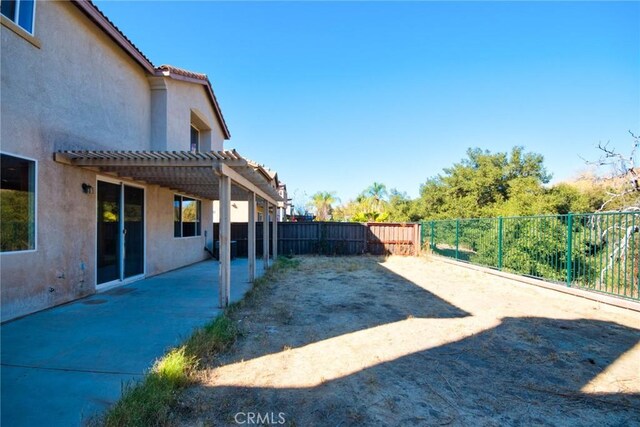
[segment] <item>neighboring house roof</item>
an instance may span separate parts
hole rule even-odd
[[[205,74],[196,73],[168,65],[163,65],[159,67],[155,67],[152,63],[114,23],[108,19],[100,9],[90,0],[71,0],[71,2],[93,22],[146,71],[150,74],[167,76],[174,79],[203,85],[211,102],[216,115],[220,122],[225,138],[230,139],[230,133],[220,107],[214,94],[212,86],[208,78]]]

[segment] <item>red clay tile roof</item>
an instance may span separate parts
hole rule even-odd
[[[225,120],[211,84],[206,74],[197,73],[170,65],[165,64],[155,68],[157,74],[165,75],[171,78],[179,80],[186,81],[193,83],[198,83],[204,85],[211,102],[217,115],[226,139],[230,139],[230,134]]]
[[[206,74],[198,73],[166,64],[156,67],[156,70],[164,71],[168,71],[173,74],[177,74],[182,76],[201,80],[208,81],[208,78]]]
[[[197,80],[192,82],[204,85],[215,112],[219,120],[226,139],[230,139],[230,133],[220,107],[218,103],[209,80],[206,74],[197,73],[169,65],[162,65],[156,68],[152,63],[112,21],[90,0],[70,0],[73,4],[101,29],[118,45],[142,67],[151,74],[169,72],[169,78],[172,74],[185,78],[181,80]]]

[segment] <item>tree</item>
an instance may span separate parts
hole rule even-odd
[[[495,153],[477,148],[467,150],[467,157],[450,167],[443,170],[444,173],[428,180],[420,188],[420,199],[417,203],[417,211],[425,218],[467,218],[497,215],[505,202],[516,195],[535,197],[544,193],[543,185],[549,182],[551,176],[544,167],[542,154],[524,152],[523,147],[514,147],[510,153]],[[522,205],[514,205],[511,210],[515,210],[514,214],[520,214],[514,207]]]
[[[325,221],[330,220],[332,215],[333,209],[333,204],[340,200],[335,196],[335,192],[324,192],[320,191],[311,196],[311,204],[316,214],[316,220],[321,221]]]
[[[611,219],[609,215],[592,215],[587,225],[596,233],[597,241],[589,243],[597,250],[607,247],[608,260],[605,266],[600,270],[600,283],[606,283],[608,277],[614,277],[616,264],[620,273],[620,265],[626,265],[629,256],[630,248],[637,247],[640,243],[638,236],[640,232],[640,171],[638,155],[638,150],[640,146],[640,137],[629,130],[632,140],[630,153],[624,155],[605,144],[600,143],[598,147],[602,153],[601,157],[595,162],[587,162],[600,168],[607,167],[610,172],[604,177],[593,176],[594,185],[603,187],[605,192],[604,200],[595,213],[616,212],[630,212],[630,214],[616,216]],[[631,271],[637,274],[638,258],[631,260]],[[625,275],[627,270],[625,266]]]
[[[385,201],[387,196],[387,192],[386,185],[378,182],[375,182],[366,189],[364,193],[369,200],[371,205],[372,210],[379,212],[383,212],[383,205]]]
[[[356,197],[355,200],[351,200],[344,205],[336,208],[334,218],[338,220],[356,222],[383,222],[388,220],[390,215],[389,208],[389,202],[387,201],[388,193],[385,184],[374,182]]]
[[[414,204],[407,194],[396,189],[391,189],[389,193],[389,200],[387,208],[389,215],[389,220],[395,222],[411,222],[420,220],[420,218],[415,215],[413,208]]]
[[[622,154],[615,149],[609,148],[609,144],[604,144],[600,143],[598,147],[602,154],[600,158],[594,162],[586,162],[600,168],[607,167],[610,171],[603,177],[594,177],[594,184],[599,184],[605,188],[606,195],[605,199],[597,211],[599,212],[610,211],[640,211],[640,168],[638,155],[638,151],[640,147],[640,136],[636,135],[631,131],[628,131],[632,139],[630,154]]]
[[[311,207],[311,200],[306,191],[296,188],[292,194],[292,202],[291,206],[293,215],[305,216],[306,217],[312,214],[308,211]]]

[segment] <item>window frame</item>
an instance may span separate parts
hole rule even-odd
[[[15,154],[14,153],[0,150],[0,154],[14,157],[16,158],[33,162],[33,179],[34,181],[33,186],[34,190],[33,213],[33,248],[21,250],[9,251],[0,251],[0,255],[20,254],[36,252],[38,249],[38,160],[33,158]]]
[[[197,127],[192,124],[190,126],[190,144],[189,151],[195,153],[196,153],[200,152],[201,132]],[[193,130],[197,135],[197,139],[195,152],[193,149]]]
[[[33,6],[32,13],[30,18],[31,22],[31,31],[23,27],[19,22],[20,14],[19,16],[20,10],[20,5],[26,0],[15,0],[15,6],[14,16],[10,17],[4,14],[0,13],[4,17],[9,20],[14,24],[27,33],[32,36],[35,36],[35,19],[37,3],[37,0],[33,0]]]
[[[176,239],[185,239],[201,237],[202,235],[202,200],[194,197],[188,196],[178,193],[174,193],[173,201],[174,217],[174,230],[173,237]],[[184,222],[182,217],[183,207],[183,202],[185,198],[191,201],[195,201],[197,204],[197,213],[198,219],[196,229],[198,233],[191,236],[184,236]],[[180,204],[179,208],[180,216],[179,222],[180,226],[180,235],[176,237],[175,203],[178,196],[180,199]]]

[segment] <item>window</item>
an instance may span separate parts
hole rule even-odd
[[[33,35],[33,27],[35,7],[35,0],[1,0],[1,13],[6,17],[18,25],[29,33]]]
[[[174,237],[188,237],[199,236],[201,233],[200,214],[201,208],[201,202],[198,200],[178,195],[174,195]]]
[[[198,129],[197,129],[193,126],[191,126],[191,136],[190,151],[193,152],[199,152],[200,144],[199,145],[200,139],[200,133]]]
[[[1,176],[0,195],[0,252],[6,252],[30,250],[35,249],[35,162],[5,154],[1,154],[0,161]]]

